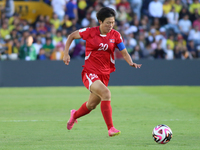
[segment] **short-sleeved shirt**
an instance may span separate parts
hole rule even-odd
[[[69,17],[70,19],[74,19],[76,17],[74,13],[74,9],[77,9],[77,4],[72,3],[74,2],[69,1],[66,5],[66,13]]]
[[[116,47],[117,49],[117,45],[122,42],[122,39],[120,33],[113,29],[106,35],[101,35],[100,31],[99,26],[96,27],[80,29],[79,32],[79,33],[83,40],[86,40],[86,46],[85,59],[84,70],[86,70],[88,72],[98,74],[109,74],[114,71],[115,71],[115,67],[114,52]]]

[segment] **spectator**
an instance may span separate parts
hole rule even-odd
[[[98,3],[94,8],[94,9],[91,13],[91,19],[93,19],[97,22],[95,23],[98,23],[98,21],[96,17],[96,13],[103,7],[103,4],[102,3]]]
[[[198,26],[195,26],[189,33],[188,39],[189,41],[192,40],[194,41],[195,45],[199,45],[200,43],[200,31]]]
[[[45,19],[44,15],[39,15],[36,19],[34,23],[34,26],[37,27],[39,25],[37,24],[43,21],[45,21]]]
[[[38,34],[44,34],[48,31],[45,25],[45,22],[43,21],[39,22],[38,23],[36,29]]]
[[[193,14],[190,14],[190,19],[192,23],[196,20],[197,20],[199,16],[198,11],[198,9],[195,9]]]
[[[24,20],[22,21],[23,31],[29,30],[29,24],[27,20]]]
[[[134,49],[131,54],[132,59],[134,60],[138,60],[142,58],[143,57],[142,52],[142,50],[141,50],[139,45],[136,45],[134,48]]]
[[[195,44],[193,40],[192,40],[188,42],[187,48],[188,50],[191,54],[193,58],[197,58],[198,54],[197,56],[198,53],[197,50],[197,46],[195,46]]]
[[[6,39],[4,38],[8,35],[10,35],[10,29],[9,31],[7,23],[3,23],[2,28],[0,30],[0,34],[3,39]]]
[[[175,45],[174,54],[174,58],[179,59],[181,59],[182,51],[181,47],[177,45]]]
[[[13,45],[13,53],[17,54],[17,58],[19,55],[20,46],[21,46],[19,41],[17,40],[19,39],[14,39],[13,42],[14,42]]]
[[[49,20],[51,21],[50,22],[56,30],[59,29],[60,25],[60,20],[58,18],[57,14],[53,13],[53,18]]]
[[[182,8],[179,14],[179,19],[182,19],[185,15],[189,15],[190,17],[190,14],[187,8],[188,7],[182,7]]]
[[[129,54],[131,54],[133,52],[134,48],[137,44],[137,42],[134,38],[134,34],[133,33],[129,33],[127,36],[127,39],[123,42],[125,43],[127,47],[126,47]]]
[[[74,19],[78,20],[78,13],[77,4],[72,2],[74,1],[73,0],[69,0],[69,2],[67,2],[66,7],[66,13],[64,14],[68,15],[70,20]]]
[[[192,27],[192,23],[189,19],[189,16],[187,15],[185,15],[183,19],[180,19],[178,24],[179,26],[180,31],[183,36],[183,38],[184,36],[186,40],[189,33],[189,31],[190,31]]]
[[[19,14],[15,13],[14,14],[14,15],[9,18],[9,25],[11,25],[15,22],[19,23],[20,21]],[[5,19],[5,18],[4,17],[4,19]]]
[[[149,44],[148,42],[143,50],[142,54],[144,57],[145,58],[150,59],[154,59],[154,55],[155,53],[154,49],[151,48],[151,44],[149,41]]]
[[[66,16],[65,14],[64,19],[61,23],[62,28],[67,29],[71,27],[72,26],[72,22],[73,21],[69,20],[69,16],[67,14]]]
[[[53,11],[56,15],[57,13],[58,19],[59,17],[60,22],[62,22],[65,14],[65,9],[66,1],[64,0],[52,0],[51,3],[52,9],[53,7]]]
[[[17,60],[18,58],[18,53],[14,53],[13,50],[13,40],[11,40],[11,36],[10,35],[6,35],[5,39],[3,40],[5,41],[4,45],[5,49],[4,50],[6,51],[3,51],[2,55],[4,58],[4,59],[8,60],[6,59],[13,60]]]
[[[29,61],[32,60],[36,60],[37,58],[37,56],[35,48],[32,43],[33,43],[33,38],[32,36],[28,36],[26,39],[26,43],[20,48],[19,54],[19,58],[23,60]]]
[[[137,14],[138,20],[142,19],[141,18],[141,9],[143,2],[142,0],[135,0],[131,1],[131,7],[133,11],[133,12]]]
[[[154,29],[159,30],[161,26],[159,20],[159,18],[154,18],[152,24],[151,28],[156,28]]]
[[[193,59],[192,55],[191,54],[187,49],[185,46],[183,50],[182,49],[181,58],[182,60],[189,59]]]
[[[180,32],[178,28],[178,25],[179,15],[176,11],[175,13],[175,9],[173,6],[172,9],[167,15],[167,19],[168,23],[169,24],[165,25],[165,27],[168,31],[169,29],[173,29],[173,30],[176,34]]]
[[[89,27],[89,25],[91,21],[91,14],[89,13],[87,13],[85,18],[82,19],[81,24],[82,27]]]
[[[43,46],[42,48],[45,50],[45,54],[47,59],[50,59],[51,53],[53,52],[54,46],[52,43],[52,39],[51,38],[47,38],[46,41],[46,42]]]
[[[51,60],[62,60],[64,55],[64,53],[62,47],[58,45],[59,46],[56,46],[52,54],[51,55]]]
[[[162,40],[160,40],[157,45],[156,50],[155,48],[155,53],[154,58],[157,59],[164,59],[165,57],[165,52],[162,47]]]
[[[169,37],[166,42],[166,44],[168,47],[168,49],[174,50],[175,45],[174,40],[174,35],[172,34],[170,35],[169,36]]]
[[[189,10],[191,14],[193,14],[196,8],[197,10],[198,8],[198,12],[200,16],[200,8],[199,10],[200,6],[199,0],[193,0],[193,3],[189,6]]]
[[[41,37],[39,35],[36,40],[36,43],[33,43],[34,48],[35,46],[36,54],[38,55],[40,51],[40,50],[43,46],[41,41]]]
[[[175,42],[175,46],[179,47],[177,48],[181,50],[179,50],[181,53],[182,55],[183,50],[185,50],[187,45],[186,40],[184,40],[183,36],[180,34],[178,34],[177,37],[177,41]]]
[[[22,35],[18,33],[16,29],[13,29],[10,34],[11,35],[11,39],[19,39],[21,36]]]
[[[143,4],[141,10],[142,14],[145,15],[150,16],[149,13],[149,5],[152,0],[143,0]]]
[[[140,47],[141,51],[143,51],[145,47],[146,43],[145,37],[145,33],[144,32],[140,32],[139,35],[138,44]]]
[[[81,19],[85,18],[87,11],[87,5],[88,7],[86,0],[79,0],[78,5],[78,12],[79,20],[83,20]]]
[[[79,43],[74,47],[74,50],[70,50],[71,52],[70,51],[72,58],[79,59],[83,59],[85,56],[85,41],[81,39],[80,39]]]
[[[116,17],[117,21],[121,22],[119,21],[127,21],[127,15],[125,6],[121,5],[120,4],[117,14],[118,14],[118,18],[117,19]]]
[[[120,6],[121,6],[125,7],[125,11],[127,14],[131,11],[131,7],[129,2],[126,0],[121,0],[120,3],[117,4],[117,10],[121,9],[120,8]]]
[[[198,26],[198,30],[200,30],[200,14],[197,19],[193,22],[193,27],[194,27]]]
[[[158,0],[154,0],[150,2],[149,5],[148,9],[149,11],[149,15],[154,18],[161,18],[163,15],[163,7],[162,3]]]
[[[48,33],[51,29],[50,16],[46,15],[44,20],[45,24],[45,28],[46,26]]]
[[[2,12],[0,8],[0,25],[1,27],[3,23],[6,18],[5,11],[3,9]],[[1,9],[1,5],[0,7]]]
[[[163,6],[163,12],[165,16],[171,11],[172,7],[172,6],[169,1],[170,0],[165,0]]]
[[[40,48],[37,58],[39,60],[46,60],[47,58],[45,54],[45,50],[42,48]]]
[[[158,43],[161,39],[162,43],[161,41],[162,49],[165,50],[166,48],[166,44],[167,40],[166,29],[163,27],[162,26],[159,30],[159,34],[155,36],[156,43],[157,41]]]
[[[183,5],[182,7],[181,0],[175,0],[175,4],[174,2],[173,7],[175,8],[175,12],[180,13],[180,10],[181,12]]]
[[[62,41],[64,37],[65,38],[68,34],[67,35],[68,31],[67,30],[63,28],[61,31],[62,39]]]
[[[174,58],[174,53],[170,46],[171,45],[167,45],[166,54],[165,59],[168,60],[173,60]]]
[[[150,27],[150,25],[148,17],[145,15],[144,15],[140,21],[139,31],[141,32],[148,31]]]

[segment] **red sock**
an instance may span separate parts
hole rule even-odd
[[[86,106],[87,101],[86,103],[85,101],[85,103],[83,103],[81,107],[75,112],[73,118],[74,116],[74,119],[80,118],[81,117],[89,113],[90,113],[91,109],[90,111]]]
[[[110,103],[112,101],[101,101],[101,111],[103,116],[108,129],[109,130],[112,126],[113,128],[112,115],[112,109]]]

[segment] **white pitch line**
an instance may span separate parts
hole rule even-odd
[[[0,122],[47,122],[52,121],[61,122],[65,120],[3,120],[1,121],[0,119]]]

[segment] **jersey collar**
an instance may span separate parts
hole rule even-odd
[[[100,26],[98,26],[98,31],[100,36],[102,37],[106,37],[108,35],[102,35],[100,31]]]

